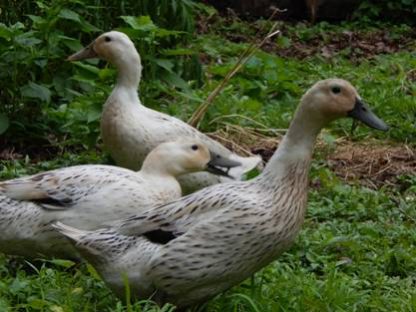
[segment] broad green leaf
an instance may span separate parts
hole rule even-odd
[[[96,27],[83,19],[81,19],[81,23],[80,24],[84,32],[97,32],[101,31],[101,29]]]
[[[94,66],[80,62],[75,62],[76,66],[81,68],[91,73],[95,73],[93,74],[98,75],[100,71],[100,69]]]
[[[0,298],[0,311],[9,311],[9,304],[6,298]]]
[[[8,117],[4,114],[0,114],[0,135],[6,132],[9,127],[9,121]]]
[[[99,71],[99,78],[102,80],[104,80],[110,77],[114,77],[116,74],[116,70],[115,70],[111,68],[104,68]]]
[[[90,122],[96,121],[100,119],[102,110],[101,107],[94,107],[94,105],[92,106],[90,106],[87,113],[87,123],[92,123]]]
[[[161,67],[167,70],[167,71],[172,73],[173,71],[174,64],[171,60],[165,59],[153,59],[154,62]]]
[[[169,56],[173,56],[188,55],[193,55],[197,53],[197,52],[192,50],[192,49],[183,48],[179,48],[177,49],[166,49],[161,51],[161,54]]]
[[[36,26],[39,26],[43,24],[46,24],[47,22],[48,21],[41,17],[40,16],[32,15],[29,14],[28,17],[33,21],[35,28],[39,28]]]
[[[16,294],[28,287],[29,287],[29,281],[27,280],[21,280],[20,278],[16,277],[10,285],[9,287],[9,291],[13,294]]]
[[[62,312],[66,311],[61,307],[56,305],[54,305],[50,307],[50,311],[55,312]]]
[[[13,33],[12,30],[2,23],[0,23],[0,38],[5,38],[3,39],[10,40],[11,38]]]
[[[91,276],[97,280],[102,280],[100,275],[97,272],[93,266],[87,263],[86,268],[87,266],[87,270]]]
[[[141,16],[137,17],[131,16],[121,16],[122,19],[135,30],[140,30],[144,32],[148,32],[157,29],[157,26],[154,24],[149,16]]]
[[[39,99],[48,103],[50,102],[51,92],[49,89],[42,85],[37,84],[33,82],[29,82],[28,84],[20,88],[22,96],[31,98],[35,98]]]
[[[67,9],[62,9],[60,13],[59,12],[59,17],[76,22],[81,26],[84,31],[89,32],[99,31],[100,29],[94,26],[83,19],[79,14],[74,11]]]
[[[66,268],[69,268],[75,265],[75,262],[69,260],[61,259],[51,259],[53,260],[49,260],[49,262],[58,266]]]
[[[188,83],[185,81],[178,75],[172,72],[167,72],[164,76],[163,74],[163,79],[168,83],[175,86],[180,88],[184,91],[186,92],[190,92],[190,89]]]
[[[155,34],[158,38],[159,37],[175,36],[186,34],[186,32],[182,31],[167,30],[167,29],[162,28],[158,28],[155,30]]]
[[[34,309],[37,310],[42,310],[46,305],[47,307],[48,303],[46,300],[44,300],[36,298],[35,299],[29,300],[29,306]]]
[[[81,22],[79,14],[71,10],[67,9],[62,9],[58,16],[64,19],[66,19],[78,22],[80,23]]]
[[[27,47],[31,47],[42,42],[41,40],[35,37],[35,33],[36,32],[30,31],[15,37],[15,42],[22,46]]]

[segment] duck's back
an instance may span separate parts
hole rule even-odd
[[[138,97],[133,103],[131,98],[127,97],[124,103],[121,103],[119,97],[116,101],[114,96],[110,96],[105,106],[102,117],[101,124],[101,135],[106,147],[118,165],[134,170],[139,168],[147,155],[150,151],[163,142],[176,140],[180,137],[197,138],[205,144],[214,152],[227,157],[231,152],[217,142],[208,137],[184,122],[176,118],[147,108],[140,104]]]

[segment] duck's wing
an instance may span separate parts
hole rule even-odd
[[[23,201],[29,201],[38,204],[47,209],[59,210],[69,208],[75,205],[80,201],[98,192],[105,186],[116,182],[118,178],[131,172],[125,169],[108,166],[98,165],[81,165],[59,169],[37,174],[31,176],[0,182],[0,193],[12,199]]]
[[[274,243],[270,231],[262,231],[260,226],[272,221],[267,210],[261,208],[261,198],[256,189],[244,188],[242,182],[222,185],[208,188],[161,207],[157,207],[152,212],[125,220],[123,225],[116,230],[125,235],[139,235],[162,247],[160,254],[155,254],[151,260],[149,273],[156,286],[164,291],[170,296],[186,297],[185,293],[193,291],[193,287],[218,287],[218,289],[225,289],[231,285],[246,277],[245,273],[263,262],[262,255],[265,248]],[[257,245],[259,241],[265,243],[261,245]],[[245,272],[241,276],[238,272]],[[213,293],[207,290],[207,294]]]
[[[158,131],[164,131],[162,137],[168,137],[172,135],[176,136],[197,138],[209,147],[209,149],[218,154],[236,161],[240,162],[242,166],[237,166],[230,169],[229,173],[235,180],[241,180],[245,173],[246,173],[257,167],[262,170],[262,159],[260,156],[256,155],[245,157],[237,155],[215,140],[186,123],[181,120],[174,117],[156,112],[154,118],[160,121],[157,125],[160,125]]]
[[[124,220],[114,222],[110,225],[120,234],[130,236],[144,236],[156,243],[166,243],[182,235],[201,222],[205,222],[218,214],[220,214],[240,197],[244,197],[244,191],[239,190],[244,186],[245,182],[232,182],[212,186],[164,205],[153,207],[140,214]]]

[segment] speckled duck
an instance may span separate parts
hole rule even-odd
[[[234,182],[215,185],[167,204],[119,222],[110,228],[90,232],[79,230],[59,223],[54,226],[72,240],[78,249],[96,268],[111,288],[122,296],[124,289],[123,274],[127,275],[133,294],[143,298],[151,298],[161,304],[169,302],[183,308],[200,303],[242,281],[275,259],[292,244],[302,226],[307,204],[308,177],[314,145],[320,130],[333,120],[348,116],[360,120],[371,127],[382,130],[389,128],[363,102],[355,89],[349,82],[339,79],[319,80],[303,97],[287,133],[263,172],[253,180],[242,182]]]

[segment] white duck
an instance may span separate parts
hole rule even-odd
[[[259,165],[261,158],[257,156],[249,157],[243,157],[236,155],[220,144],[179,119],[147,108],[140,101],[137,91],[141,76],[141,59],[133,43],[127,35],[116,31],[112,31],[103,34],[82,50],[70,56],[67,60],[74,61],[97,57],[104,59],[116,66],[118,74],[117,82],[111,94],[105,103],[101,120],[101,136],[105,146],[118,165],[134,170],[138,169],[146,156],[154,147],[163,142],[172,140],[184,136],[197,138],[209,147],[215,153],[241,163],[241,165],[230,170],[229,175],[238,180],[242,179],[244,174]],[[178,179],[186,193],[206,186],[230,180],[207,173],[192,173]]]
[[[124,291],[123,274],[127,274],[133,293],[142,297],[150,297],[160,303],[170,302],[182,308],[199,303],[242,281],[275,259],[292,244],[303,223],[307,201],[308,176],[315,140],[321,129],[335,119],[348,116],[354,117],[377,129],[386,130],[387,126],[364,105],[354,87],[343,79],[330,79],[318,82],[304,95],[288,131],[262,174],[252,180],[226,183],[212,186],[167,204],[120,222],[115,227],[94,231],[82,231],[59,223],[54,226],[62,233],[74,241],[77,248],[96,268],[112,289],[120,295]]]
[[[237,164],[222,159],[211,153],[203,143],[193,139],[184,139],[171,142],[165,142],[153,150],[145,159],[141,171],[137,172],[115,166],[95,165],[80,165],[41,173],[31,176],[0,182],[0,251],[8,253],[30,256],[35,256],[39,254],[61,256],[74,256],[74,249],[68,241],[50,227],[50,223],[59,220],[83,229],[95,229],[107,222],[139,213],[146,208],[177,199],[181,196],[181,189],[176,177],[184,173],[207,169],[219,174],[223,172],[214,166],[229,167]]]

